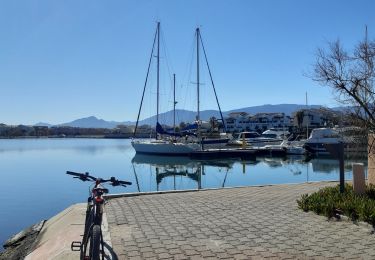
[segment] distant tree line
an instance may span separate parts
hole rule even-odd
[[[67,127],[57,127],[37,126],[24,126],[26,125],[9,126],[2,124],[0,126],[0,136],[3,137],[13,138],[18,137],[41,137],[46,136],[44,137],[51,136],[59,137],[66,136],[80,136],[91,135],[96,136],[105,135],[111,132],[109,129],[99,128],[89,128]]]
[[[88,136],[116,138],[128,138],[133,137],[134,126],[119,125],[115,128],[111,129],[103,128],[85,128],[65,126],[55,126],[51,127],[45,126],[32,126],[22,125],[12,126],[4,124],[0,124],[0,137],[3,138],[33,137],[83,137]],[[136,137],[149,137],[152,130],[149,125],[143,125],[139,127],[139,132]]]

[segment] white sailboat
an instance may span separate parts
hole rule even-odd
[[[157,42],[157,106],[156,139],[142,140],[137,140],[133,139],[131,143],[136,152],[137,153],[161,155],[174,155],[179,156],[184,155],[188,155],[195,151],[212,148],[218,148],[225,145],[230,139],[220,135],[220,138],[213,139],[208,137],[206,138],[202,137],[200,129],[201,122],[200,118],[199,101],[199,44],[201,43],[204,51],[203,43],[200,37],[200,33],[199,28],[196,29],[197,45],[197,94],[198,98],[197,107],[197,130],[196,134],[186,133],[183,134],[174,132],[173,133],[165,131],[159,123],[159,46],[160,24],[158,22],[152,50],[145,83],[140,107],[139,110],[136,126],[134,132],[134,136],[135,136],[137,129],[141,110],[151,62],[153,55],[155,44]],[[223,123],[225,124],[218,101],[215,89],[213,85],[215,95]],[[212,84],[213,84],[211,73],[209,68],[205,51],[204,52]],[[160,139],[159,136],[168,136],[170,137]],[[176,103],[174,99],[174,111]]]

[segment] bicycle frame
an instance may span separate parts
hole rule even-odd
[[[103,197],[103,194],[108,192],[108,190],[104,188],[100,184],[100,178],[95,183],[94,187],[89,187],[89,196],[87,200],[87,204],[85,220],[85,225],[83,237],[81,242],[75,241],[72,242],[72,249],[79,246],[80,255],[80,259],[87,259],[87,253],[89,253],[89,260],[91,256],[91,253],[88,249],[89,239],[92,235],[93,229],[95,225],[99,226],[100,236],[100,244],[102,255],[101,259],[104,259],[104,244],[102,232],[101,227],[102,221],[102,217],[104,206],[105,201]],[[90,250],[92,245],[90,240]]]
[[[95,181],[94,186],[89,188],[89,196],[87,200],[87,206],[86,210],[84,234],[83,233],[82,241],[73,241],[71,244],[71,251],[80,251],[80,259],[85,260],[93,259],[98,260],[101,254],[101,259],[104,260],[104,245],[103,236],[101,228],[103,211],[104,211],[104,205],[105,201],[103,195],[109,191],[100,184],[103,183],[109,183],[113,186],[122,186],[131,185],[131,182],[118,180],[114,177],[105,180],[91,176],[90,176],[88,172],[84,173],[79,173],[68,171],[66,173],[73,176],[83,181]]]

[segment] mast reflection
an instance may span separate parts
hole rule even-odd
[[[136,167],[133,165],[149,165],[152,171],[155,175],[156,190],[159,191],[159,187],[163,180],[169,178],[173,178],[173,189],[176,190],[176,178],[179,177],[187,178],[195,182],[196,189],[202,189],[202,175],[205,175],[205,167],[209,166],[227,169],[222,183],[222,187],[224,187],[227,176],[228,171],[232,168],[235,161],[233,160],[194,160],[187,157],[171,156],[160,156],[140,154],[136,154],[132,159],[133,169],[138,190],[141,191],[139,187],[138,177],[136,171]]]

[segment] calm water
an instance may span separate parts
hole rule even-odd
[[[120,187],[108,187],[112,193],[182,189],[211,188],[286,183],[299,183],[308,181],[337,180],[339,175],[338,164],[335,160],[321,159],[316,159],[306,162],[303,157],[291,157],[286,159],[270,158],[260,158],[255,161],[248,161],[244,162],[232,160],[208,161],[192,161],[185,158],[166,158],[151,156],[136,156],[130,144],[130,140],[92,139],[27,139],[23,140],[0,140],[0,172],[2,180],[2,208],[0,218],[0,239],[1,245],[11,235],[43,219],[48,219],[72,204],[85,201],[88,195],[88,183],[83,183],[66,175],[67,170],[82,172],[87,171],[96,176],[105,177],[115,176],[118,178],[132,181],[133,185],[126,188]],[[352,178],[351,167],[351,161],[347,161],[345,166],[346,178]]]

